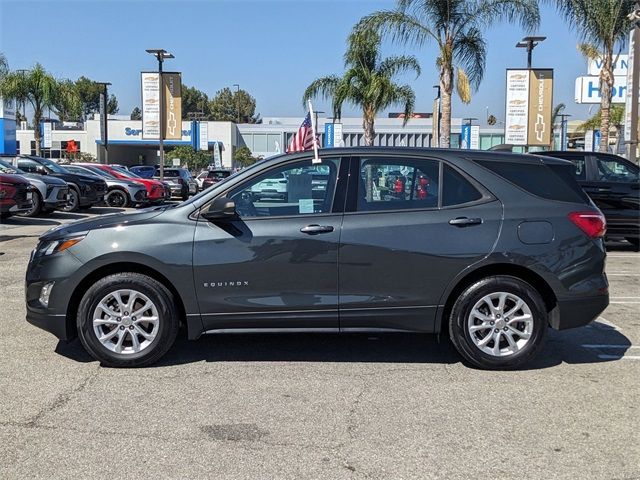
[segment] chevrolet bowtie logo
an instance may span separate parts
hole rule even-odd
[[[544,121],[544,118],[542,114],[538,113],[536,118],[535,129],[536,134],[536,138],[538,142],[542,142],[543,140],[543,135],[546,129],[546,125]]]
[[[169,133],[172,137],[175,133],[176,128],[177,124],[176,118],[174,112],[169,112],[169,116],[167,124],[167,129]]]

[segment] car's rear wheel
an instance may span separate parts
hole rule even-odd
[[[42,199],[39,192],[34,192],[32,198],[32,204],[33,202],[32,208],[25,212],[19,214],[20,216],[29,217],[34,217],[38,215],[42,212]]]
[[[529,284],[517,278],[508,276],[491,276],[476,282],[465,289],[453,305],[449,321],[450,336],[453,344],[464,359],[474,366],[486,369],[509,369],[521,366],[536,356],[543,346],[548,326],[548,317],[545,305],[538,291]]]
[[[114,367],[138,367],[150,364],[162,357],[174,342],[178,331],[179,323],[173,296],[164,285],[145,275],[127,272],[110,275],[93,284],[83,297],[78,310],[77,324],[80,340],[87,351],[104,365]]]
[[[115,208],[124,208],[129,206],[129,199],[127,193],[122,190],[118,189],[114,189],[109,191],[105,198],[105,202],[107,206]]]

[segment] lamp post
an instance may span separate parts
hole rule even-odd
[[[156,57],[158,64],[158,69],[160,88],[159,102],[160,122],[159,142],[160,162],[159,160],[160,168],[160,181],[162,182],[164,178],[164,142],[163,142],[165,134],[164,115],[164,86],[162,69],[164,59],[171,59],[175,58],[174,55],[163,49],[147,49],[146,52]]]
[[[435,126],[435,135],[433,135],[436,143],[432,142],[436,148],[440,146],[440,143],[441,119],[441,89],[440,85],[434,85],[433,88],[435,88],[437,92],[436,101],[435,99],[436,104],[434,110],[435,110],[434,114],[438,115],[437,116],[436,121],[436,125],[432,125],[432,133]],[[433,113],[432,117],[433,119]]]
[[[561,118],[561,150],[564,150],[563,151],[567,149],[567,118],[573,116],[570,114],[563,114],[558,114]]]
[[[316,129],[314,133],[317,137],[318,133],[318,116],[321,112],[323,114],[327,112],[322,111],[318,111],[314,110],[315,121],[315,125]]]
[[[633,31],[633,53],[633,64],[628,67],[632,69],[630,104],[630,112],[626,113],[631,117],[629,125],[630,129],[628,143],[628,159],[633,162],[637,162],[639,141],[638,136],[638,122],[639,112],[638,108],[640,84],[640,0],[637,0],[633,11],[629,14],[628,18],[635,24]]]
[[[527,68],[530,69],[532,68],[532,51],[538,44],[547,38],[543,36],[526,36],[519,42],[516,45],[517,48],[526,48],[527,52]]]
[[[108,156],[108,110],[107,112],[108,104],[108,86],[112,84],[108,82],[97,82],[95,83],[103,87],[103,91],[101,95],[100,102],[100,117],[101,135],[105,152],[105,158],[104,163],[109,165]]]
[[[240,101],[239,97],[240,85],[238,84],[233,84],[234,87],[236,87],[236,98],[237,118],[237,124],[241,123],[240,122]]]

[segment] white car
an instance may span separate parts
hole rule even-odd
[[[287,189],[288,180],[285,174],[282,172],[275,176],[261,181],[252,186],[250,190],[254,200],[259,200],[264,198],[275,199],[280,199],[286,202],[288,198]]]

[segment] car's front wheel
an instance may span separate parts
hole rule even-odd
[[[104,200],[107,206],[115,208],[124,208],[128,207],[130,202],[127,193],[122,190],[118,189],[114,189],[109,191]]]
[[[475,282],[464,290],[453,306],[449,321],[449,331],[452,342],[462,357],[468,362],[476,367],[488,369],[509,369],[521,366],[537,355],[543,346],[548,327],[548,315],[543,301],[538,291],[528,283],[514,277],[506,276],[491,276]]]
[[[164,285],[150,277],[136,273],[125,272],[107,276],[93,284],[84,295],[78,309],[77,326],[80,339],[87,352],[106,366],[117,367],[138,367],[150,364],[162,357],[174,342],[178,332],[179,322],[173,296]]]
[[[43,211],[42,206],[42,200],[41,196],[39,192],[34,192],[32,198],[32,207],[27,211],[19,214],[20,216],[29,217],[34,217],[38,215]]]
[[[62,211],[67,212],[73,212],[78,210],[80,202],[80,196],[78,191],[74,188],[70,188],[67,195],[67,203],[61,209]]]

